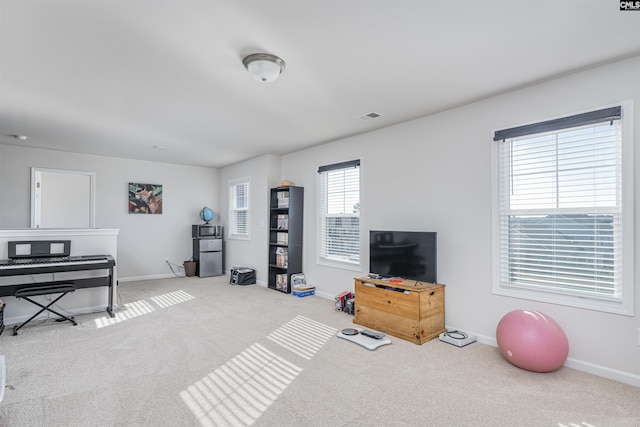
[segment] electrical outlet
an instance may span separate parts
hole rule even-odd
[[[640,328],[638,328],[638,346],[640,346]]]

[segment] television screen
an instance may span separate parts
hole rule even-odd
[[[424,282],[437,283],[437,232],[399,231],[384,231],[370,230],[370,273],[384,277],[396,277]]]

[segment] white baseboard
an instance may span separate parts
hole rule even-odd
[[[640,387],[640,375],[637,375],[630,373],[617,370],[603,366],[571,358],[568,358],[564,364],[565,366],[578,370],[609,379],[624,383],[633,386]]]
[[[331,300],[335,300],[335,295],[329,294],[328,293],[319,291],[316,289],[315,295],[321,297],[325,299]]]
[[[170,278],[181,277],[185,277],[184,272],[180,272],[176,274],[170,273],[142,276],[118,277],[118,282],[133,282],[138,281],[153,280]],[[227,276],[230,274],[225,270],[222,275]],[[266,282],[262,285],[266,286]]]
[[[568,358],[563,365],[564,366],[598,376],[634,386],[640,387],[640,376],[632,373],[621,371],[604,366],[595,364],[574,358]],[[463,329],[465,332],[469,332],[477,336],[478,342],[496,347],[498,347],[496,338],[478,334],[474,332]],[[454,327],[446,326],[447,330],[454,330],[459,329]]]
[[[167,274],[162,274],[143,276],[119,277],[117,279],[118,282],[131,282],[149,280],[156,280],[158,279],[173,278],[177,276],[172,273],[165,273]],[[177,277],[184,277],[184,273],[179,273]]]

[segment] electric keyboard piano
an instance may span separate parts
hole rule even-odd
[[[108,287],[108,302],[107,311],[111,317],[115,316],[113,312],[113,268],[116,262],[111,255],[91,255],[86,256],[41,257],[27,258],[14,258],[0,261],[0,277],[32,275],[51,273],[96,270],[107,270],[107,276],[69,279],[23,284],[0,284],[0,296],[13,296],[22,293],[26,293],[30,289],[45,289],[49,287],[54,288],[59,284],[71,285],[78,289],[101,287]]]

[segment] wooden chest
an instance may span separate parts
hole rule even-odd
[[[400,338],[408,340],[420,345],[438,336],[445,331],[444,320],[444,284],[434,284],[405,280],[400,283],[391,283],[381,280],[365,278],[355,278],[355,312],[354,323]]]

